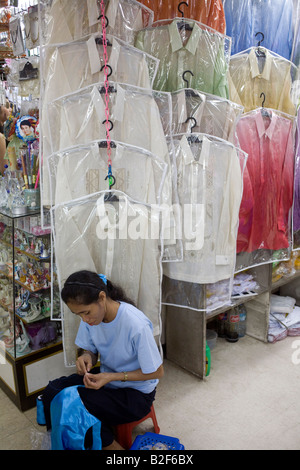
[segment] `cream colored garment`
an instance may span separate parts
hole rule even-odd
[[[159,214],[151,212],[151,207],[143,204],[138,204],[119,191],[113,193],[118,197],[118,202],[105,202],[105,191],[67,204],[62,204],[52,208],[52,214],[54,218],[54,244],[59,282],[61,287],[69,275],[77,270],[86,269],[105,274],[113,283],[121,286],[128,295],[152,322],[155,336],[161,333],[160,319],[161,303],[161,254],[159,246],[160,239],[146,236],[150,227],[158,223]],[[78,328],[76,317],[64,306],[63,315],[64,347],[66,358],[66,362],[70,364],[74,361],[74,343]]]
[[[107,149],[99,147],[99,143],[95,142],[86,146],[81,146],[50,156],[48,161],[54,205],[86,196],[109,188],[107,177],[108,173]],[[116,148],[111,148],[112,171],[115,178],[114,190],[119,190],[138,201],[151,204],[159,204],[164,190],[164,182],[167,171],[167,164],[149,152],[123,143],[115,142]]]
[[[110,135],[111,139],[121,141],[150,151],[168,163],[168,149],[163,129],[159,110],[151,90],[142,89],[127,85],[109,82],[116,92],[109,93],[109,117],[113,125]],[[88,87],[79,91],[56,100],[48,105],[48,115],[52,148],[52,153],[74,146],[88,143],[92,141],[106,138],[105,115],[105,94],[100,92],[103,84]],[[160,94],[160,98],[165,102],[165,114],[170,116],[171,112],[168,94]]]
[[[53,0],[51,6],[47,6],[48,2],[44,0],[45,7],[46,11],[45,16],[45,44],[53,44],[66,43],[78,39],[95,32],[102,32],[102,25],[99,17],[101,13],[96,0]],[[105,13],[108,23],[106,28],[107,34],[112,34],[124,40],[129,44],[134,44],[136,32],[143,28],[151,25],[153,21],[153,12],[135,0],[105,0]]]
[[[187,282],[205,284],[215,282],[233,277],[235,262],[237,233],[239,218],[239,210],[242,194],[242,172],[246,155],[227,142],[222,140],[201,134],[195,134],[202,143],[189,144],[187,135],[180,135],[174,136],[175,157],[177,178],[177,187],[179,200],[182,210],[183,261],[176,263],[164,263],[164,274],[170,278]]]
[[[190,89],[180,90],[171,94],[172,98],[172,134],[179,134],[189,132],[198,132],[208,134],[234,143],[235,135],[235,125],[237,120],[241,115],[243,111],[243,107],[223,98]]]
[[[166,163],[170,170],[170,157],[159,110],[151,91],[139,88],[109,82],[118,91],[110,94],[110,119],[113,125],[110,135],[111,141],[115,140],[147,150]],[[99,93],[102,85],[88,87],[75,93],[52,102],[48,107],[49,134],[51,139],[52,153],[56,153],[69,147],[87,144],[93,141],[106,138],[104,94]],[[172,198],[171,172],[168,171],[165,182],[163,202],[170,205]],[[165,114],[170,116],[170,98],[166,93],[159,97],[165,102]],[[47,159],[44,153],[44,167],[47,163]],[[44,173],[44,177],[48,176]]]
[[[296,108],[291,98],[293,80],[297,77],[297,68],[289,61],[265,49],[259,48],[265,52],[265,57],[257,57],[256,52],[258,48],[251,48],[246,51],[242,52],[231,57],[229,68],[229,89],[230,99],[236,103],[241,104],[245,109],[245,113],[261,106],[281,111],[291,115],[295,115]]]
[[[50,6],[46,6],[48,2],[45,2],[45,30],[44,35],[46,44],[53,44],[66,43],[98,31],[97,25],[90,27],[88,19],[88,7],[86,1],[78,0],[53,0]]]
[[[103,81],[104,77],[103,45],[96,42],[100,40],[100,35],[92,35],[80,40],[53,46],[48,46],[43,49],[44,59],[44,72],[45,88],[43,100],[46,103],[50,102],[61,96],[71,93],[90,85]],[[140,87],[147,88],[152,88],[152,83],[157,71],[158,63],[158,59],[154,58],[134,47],[113,36],[107,35],[107,38],[111,45],[107,47],[109,72],[110,73],[109,80],[129,84]]]

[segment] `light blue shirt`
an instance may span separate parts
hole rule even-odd
[[[153,329],[151,321],[139,310],[133,306],[129,304],[121,302],[116,317],[112,322],[91,326],[86,323],[81,321],[75,342],[78,347],[88,350],[96,354],[100,352],[100,372],[117,372],[130,371],[141,369],[143,373],[147,374],[155,372],[162,363],[162,359],[153,336]],[[107,387],[115,388],[126,387],[134,388],[144,393],[150,393],[156,386],[159,380],[138,381],[114,381],[107,384]]]
[[[261,35],[254,36],[259,32],[263,32],[264,36],[261,46],[272,51],[290,61],[292,51],[294,30],[293,25],[293,0],[223,0],[226,22],[226,34],[232,38],[232,44],[231,53],[232,55],[258,45],[258,42],[263,39]]]

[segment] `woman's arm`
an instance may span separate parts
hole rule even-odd
[[[154,372],[149,374],[145,374],[139,369],[133,371],[125,372],[108,373],[104,372],[99,374],[92,374],[86,373],[83,380],[85,387],[93,389],[99,389],[108,383],[114,381],[144,381],[148,380],[159,379],[163,377],[164,373],[163,364]]]

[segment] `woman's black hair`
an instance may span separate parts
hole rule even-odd
[[[100,291],[104,291],[108,298],[117,301],[122,301],[134,305],[133,301],[132,301],[126,297],[121,287],[114,285],[107,279],[107,286],[101,278],[100,278],[98,274],[90,271],[83,270],[74,273],[67,278],[61,293],[62,300],[66,303],[72,301],[79,304],[88,305],[98,301]]]

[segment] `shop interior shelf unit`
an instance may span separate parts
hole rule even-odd
[[[14,215],[10,210],[0,209],[0,386],[22,411],[34,406],[37,395],[50,379],[51,371],[55,374],[58,363],[63,362],[56,357],[62,351],[61,330],[61,321],[51,321],[51,285],[57,281],[51,278],[51,233],[50,228],[42,228],[40,222],[41,215],[39,211],[32,211],[23,215]]]
[[[252,268],[248,271],[252,272],[259,285],[258,291],[252,296],[241,297],[237,299],[232,298],[231,305],[220,308],[209,312],[192,310],[191,309],[167,306],[165,316],[166,358],[175,363],[182,368],[203,379],[205,378],[206,368],[206,334],[207,324],[216,320],[219,314],[227,311],[237,305],[245,303],[247,312],[247,325],[246,334],[256,339],[264,342],[268,342],[268,330],[270,311],[270,294],[280,292],[281,288],[295,282],[300,279],[300,270],[293,275],[284,277],[272,284],[272,264],[267,264]]]

